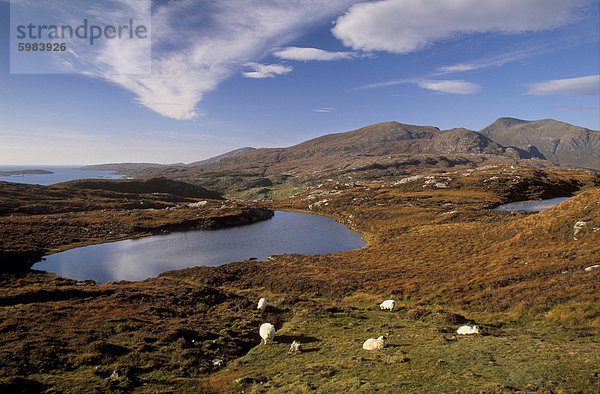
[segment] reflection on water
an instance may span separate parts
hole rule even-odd
[[[80,280],[91,279],[101,283],[110,281],[127,280],[140,280],[157,275],[165,271],[203,265],[215,266],[254,257],[265,261],[269,255],[287,253],[318,254],[358,249],[365,245],[360,234],[349,229],[331,218],[303,213],[277,211],[272,219],[244,226],[212,231],[190,231],[83,247],[47,256],[45,261],[36,264],[33,268]]]
[[[545,200],[525,201],[510,203],[498,206],[495,210],[502,211],[536,211],[540,212],[569,199],[571,197],[561,197],[557,198],[549,199]]]

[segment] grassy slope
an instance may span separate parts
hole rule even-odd
[[[562,182],[573,174],[542,174],[530,171],[494,170],[456,178],[449,183],[454,190],[422,188],[424,180],[396,186],[374,184],[359,188],[313,190],[284,203],[298,209],[323,200],[330,200],[313,209],[333,216],[367,233],[370,244],[362,250],[322,256],[279,256],[266,268],[247,273],[245,278],[234,275],[225,280],[233,288],[266,289],[253,293],[255,298],[271,290],[285,301],[275,306],[291,309],[294,317],[280,328],[284,338],[273,346],[256,346],[249,354],[208,379],[207,386],[218,390],[299,391],[315,388],[325,392],[339,388],[348,390],[485,391],[597,391],[600,356],[600,316],[598,278],[599,270],[587,272],[582,269],[599,261],[600,251],[600,221],[600,189],[590,189],[571,200],[541,214],[494,212],[481,208],[503,202],[504,196],[552,189],[559,194],[568,185]],[[461,322],[436,317],[440,309],[457,311],[484,326],[484,336],[473,338],[454,338],[453,332]],[[371,355],[361,349],[362,340],[389,333],[391,348]],[[391,314],[376,311],[376,304],[389,296],[397,299],[404,311]],[[285,354],[293,338],[306,342],[307,353],[291,357]],[[296,308],[287,306],[285,298],[297,293],[310,296]],[[584,233],[573,240],[573,224],[580,220],[589,221]],[[248,386],[233,383],[235,378],[247,376],[267,383]],[[203,270],[191,269],[182,273],[191,280],[207,278]],[[240,266],[222,267],[216,279],[227,277]],[[529,180],[547,182],[547,187],[528,184]],[[341,301],[343,294],[359,294]]]
[[[559,328],[544,327],[540,329],[509,324],[501,328],[487,327],[487,334],[475,337],[458,337],[454,334],[457,324],[442,320],[422,321],[403,308],[398,312],[384,312],[377,310],[376,303],[381,300],[370,296],[359,296],[336,303],[337,307],[322,311],[307,308],[297,314],[280,329],[273,344],[255,346],[249,353],[209,379],[208,385],[219,389],[234,390],[297,392],[317,389],[322,392],[341,391],[377,391],[392,392],[397,390],[427,392],[470,391],[548,391],[588,391],[598,387],[597,373],[600,360],[600,347],[596,344],[590,346],[590,342],[598,337],[578,338],[570,332]],[[389,345],[382,351],[367,352],[360,348],[364,339],[387,334]],[[303,343],[303,352],[295,355],[287,354],[290,342],[296,338]],[[252,386],[236,384],[233,379],[246,376],[265,383]]]
[[[438,188],[426,178],[400,184],[376,183],[354,187],[326,186],[271,204],[275,207],[303,210],[329,215],[365,233],[369,245],[361,250],[315,256],[282,255],[269,262],[242,262],[214,268],[202,267],[164,273],[159,279],[144,282],[89,286],[63,285],[86,292],[115,291],[109,294],[79,296],[78,301],[53,299],[20,302],[19,294],[53,289],[57,285],[30,278],[16,284],[4,279],[0,311],[0,358],[16,368],[0,368],[0,381],[10,382],[22,375],[58,390],[115,389],[150,391],[303,391],[307,390],[386,391],[577,391],[590,392],[599,391],[600,340],[599,269],[587,272],[582,269],[600,261],[600,193],[593,175],[574,172],[540,172],[528,169],[493,168],[435,176],[435,182],[447,183],[447,188]],[[588,186],[577,197],[541,214],[495,212],[487,209],[508,200],[565,194],[577,183]],[[458,313],[483,326],[484,335],[472,338],[456,338],[453,331],[466,320],[452,313]],[[270,320],[279,330],[275,344],[259,345],[258,324]],[[379,353],[361,350],[363,340],[388,333],[390,346]],[[122,353],[78,343],[88,336],[127,349]],[[398,300],[399,312],[380,312],[376,305],[390,296]],[[272,305],[262,318],[254,310],[258,296],[266,296]],[[224,358],[228,364],[224,369],[209,374],[211,357]],[[298,338],[306,351],[287,356],[290,341]],[[49,348],[60,363],[34,362]],[[573,224],[582,219],[589,223],[573,240]],[[174,335],[162,334],[177,329],[188,330]],[[118,371],[121,377],[110,379],[111,371]],[[235,383],[242,376],[249,383]],[[256,344],[245,356],[235,359]]]

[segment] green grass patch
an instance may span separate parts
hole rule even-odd
[[[458,325],[436,324],[410,318],[408,313],[401,311],[386,312],[378,310],[376,304],[370,302],[366,294],[348,298],[340,307],[329,308],[313,314],[298,313],[277,331],[275,342],[265,345],[257,345],[245,356],[235,361],[216,374],[214,379],[221,385],[214,389],[253,392],[299,392],[315,389],[321,392],[344,391],[381,391],[385,392],[404,391],[437,392],[460,391],[576,391],[589,392],[598,390],[598,373],[600,362],[600,345],[589,338],[568,341],[560,340],[560,334],[553,335],[549,325],[530,330],[513,328],[493,328],[485,335],[463,337],[454,334]],[[367,351],[362,349],[363,340],[386,334],[388,346],[381,351]],[[302,342],[302,353],[288,354],[289,344],[294,340]],[[238,378],[244,378],[245,383],[235,383]],[[218,375],[227,376],[224,380],[218,379]]]

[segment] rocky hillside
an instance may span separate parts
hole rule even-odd
[[[600,170],[600,131],[592,130],[549,119],[533,121],[528,121],[512,118],[500,118],[487,127],[480,131],[480,133],[505,146],[512,146],[528,150],[533,146],[548,160],[558,164],[569,165]]]
[[[355,165],[357,161],[372,160],[393,155],[406,157],[427,156],[436,162],[443,155],[503,155],[507,150],[488,138],[476,132],[464,129],[441,130],[432,126],[421,126],[409,125],[396,122],[384,122],[348,132],[329,134],[286,148],[259,149],[232,157],[224,158],[218,162],[203,167],[212,170],[240,170],[262,172],[267,174],[282,173],[297,175],[305,175],[311,172],[348,165]]]
[[[169,166],[179,166],[184,164],[177,164],[167,165],[155,163],[109,163],[103,164],[90,165],[79,168],[82,170],[97,171],[114,171],[120,173],[126,172],[126,171],[143,169],[152,168],[159,168]]]
[[[249,152],[256,150],[256,148],[250,147],[244,147],[231,151],[227,152],[223,154],[209,158],[204,160],[193,162],[187,165],[189,167],[197,167],[214,164],[220,161],[225,158],[232,157]]]
[[[93,179],[75,180],[57,184],[54,186],[77,189],[82,189],[103,190],[124,193],[132,193],[136,194],[145,193],[157,193],[166,194],[183,197],[219,199],[223,198],[218,193],[206,189],[200,186],[165,178],[152,178],[148,179],[124,180],[107,180]]]
[[[120,172],[136,178],[146,178],[162,176],[187,182],[217,191],[229,197],[248,199],[275,198],[292,195],[307,186],[333,182],[348,184],[425,173],[429,171],[452,171],[488,165],[522,165],[549,168],[559,165],[576,166],[600,170],[600,132],[586,129],[551,120],[529,122],[510,118],[502,118],[480,132],[459,128],[441,131],[438,127],[410,125],[394,122],[383,122],[347,132],[328,134],[285,148],[242,148],[213,158],[184,165],[168,165],[157,167],[135,168]]]

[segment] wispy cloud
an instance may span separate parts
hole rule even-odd
[[[392,80],[372,83],[356,87],[357,88],[351,89],[354,90],[358,90],[371,89],[380,88],[398,85],[409,83],[417,83],[420,81],[417,79],[398,79],[396,80]]]
[[[600,106],[559,106],[555,107],[556,110],[565,111],[600,111]]]
[[[403,79],[380,82],[365,85],[355,88],[355,90],[371,89],[406,84],[415,84],[421,88],[445,93],[458,94],[473,94],[479,92],[481,89],[479,85],[474,83],[462,80],[439,80],[424,78],[413,78],[409,79]]]
[[[251,78],[259,79],[266,78],[270,78],[274,77],[278,75],[284,75],[292,71],[294,69],[290,66],[288,66],[277,64],[263,64],[252,62],[244,64],[254,70],[241,73],[246,77]]]
[[[426,80],[418,82],[418,86],[422,88],[445,93],[458,94],[472,94],[476,93],[480,90],[480,86],[474,83],[469,82],[462,80]]]
[[[372,83],[355,88],[355,90],[369,89],[385,87],[409,83],[416,83],[420,80],[438,78],[445,75],[483,69],[493,67],[499,67],[514,62],[524,61],[531,58],[563,49],[571,48],[575,46],[597,41],[597,35],[584,34],[566,37],[550,42],[535,43],[520,49],[505,52],[466,62],[445,66],[439,67],[434,71],[416,78],[391,80]]]
[[[448,73],[469,71],[477,69],[482,67],[480,65],[472,64],[457,64],[455,65],[439,67],[439,71]]]
[[[538,56],[573,47],[584,44],[595,42],[597,41],[597,34],[575,34],[550,41],[536,42],[523,46],[516,50],[511,50],[478,59],[451,65],[439,67],[437,75],[469,71],[502,66],[510,63],[522,61]]]
[[[324,107],[326,108],[312,109],[313,112],[323,113],[327,113],[331,112],[336,109],[334,108]]]
[[[514,0],[492,1],[470,0],[430,0],[425,3],[421,0],[383,0],[356,4],[344,15],[338,18],[331,32],[347,46],[355,50],[374,51],[384,51],[396,53],[407,53],[417,50],[437,41],[445,39],[454,35],[493,31],[515,33],[541,30],[566,24],[574,19],[577,6],[584,3],[580,0]]]
[[[529,89],[524,93],[527,95],[543,96],[552,95],[600,95],[600,75],[589,75],[580,77],[563,79],[550,80],[528,84],[524,85]]]
[[[198,116],[197,106],[206,93],[216,88],[220,83],[239,72],[246,63],[258,61],[274,47],[280,47],[301,34],[309,26],[321,20],[337,16],[358,0],[333,0],[325,1],[303,0],[272,1],[260,0],[223,0],[217,1],[179,0],[153,4],[152,27],[152,72],[148,75],[111,75],[107,73],[103,77],[134,93],[139,103],[165,116],[177,119],[191,119]],[[111,57],[135,62],[134,57],[126,52],[126,48],[116,48]]]
[[[351,59],[358,56],[358,52],[332,52],[316,48],[296,47],[288,47],[274,52],[273,55],[282,59],[301,61],[329,61]]]

